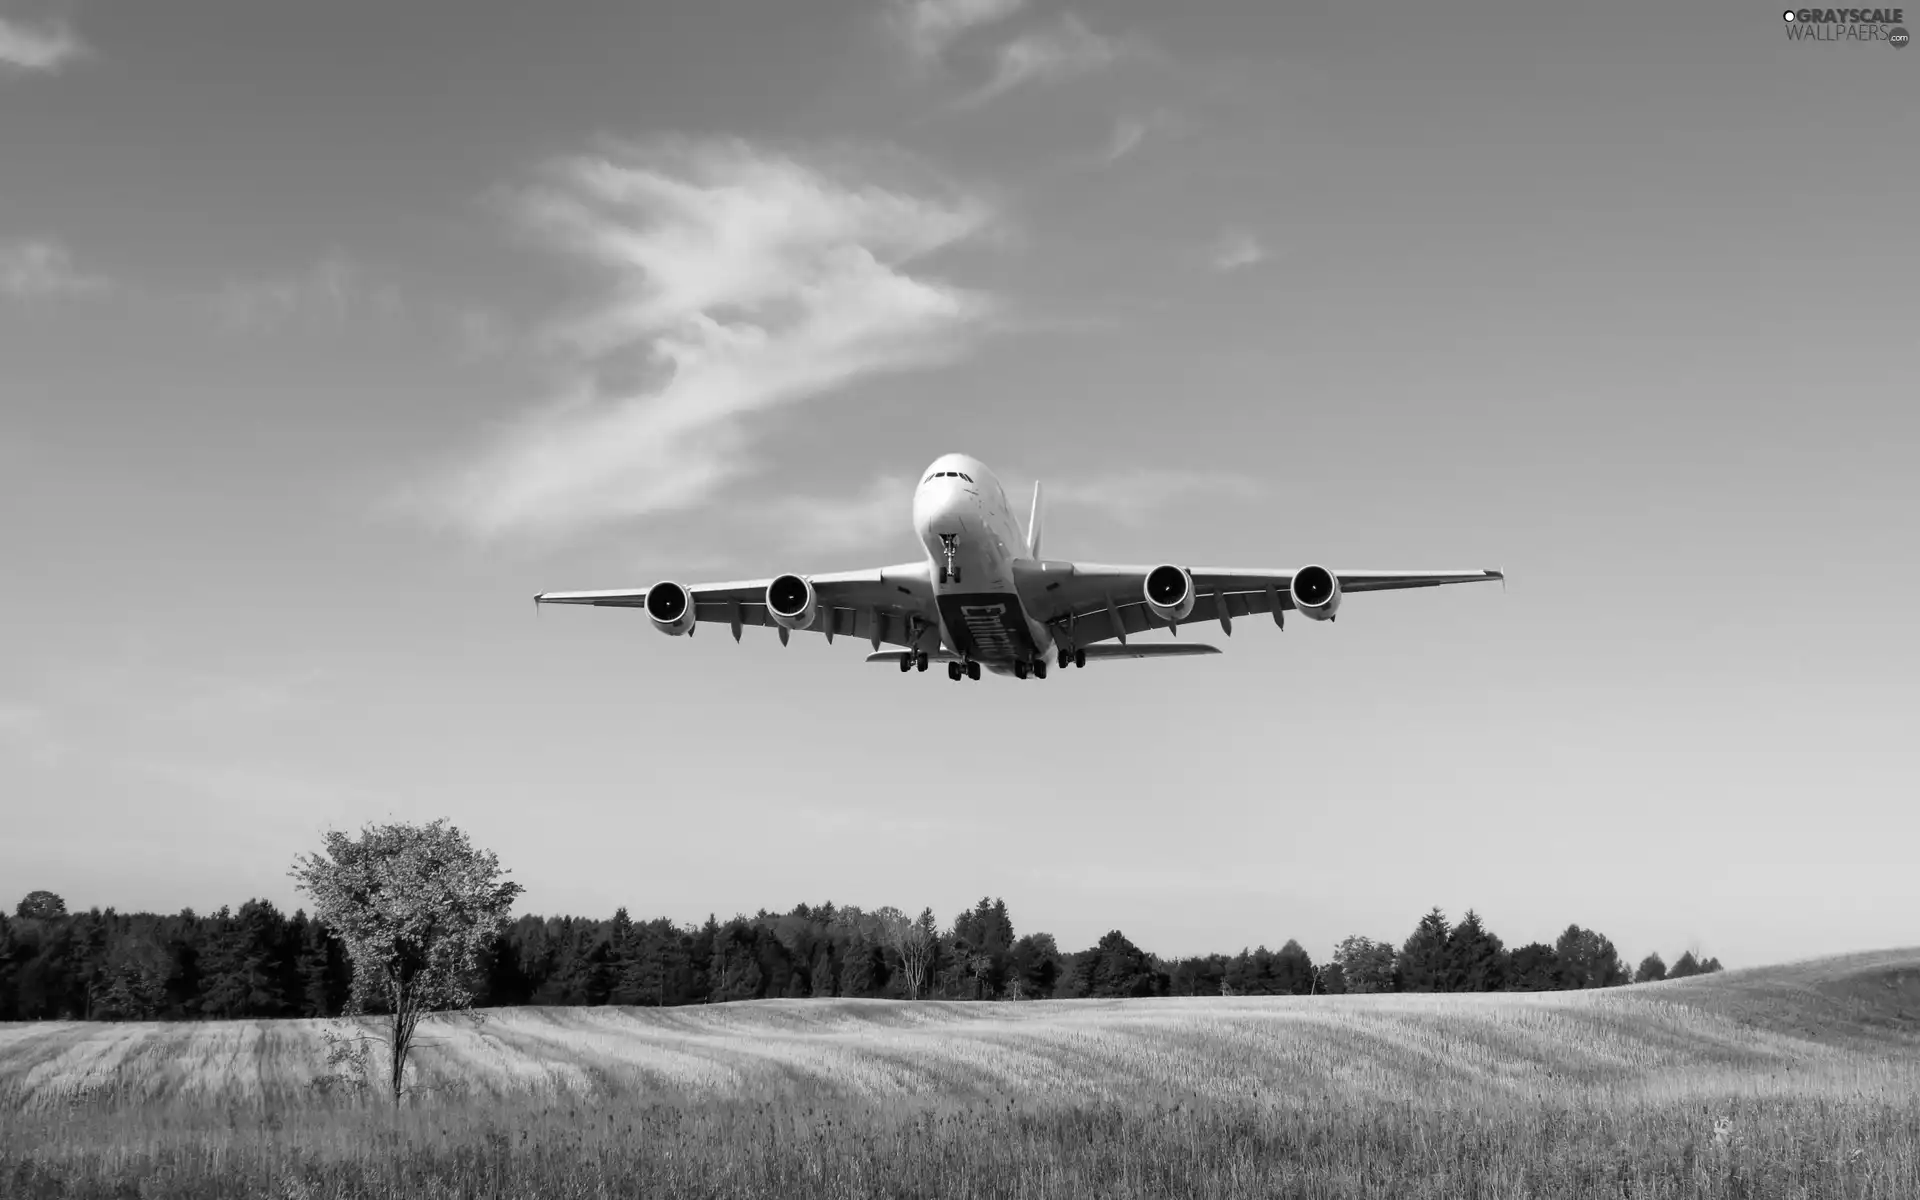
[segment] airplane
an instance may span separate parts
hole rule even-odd
[[[1191,568],[1171,563],[1129,567],[1042,558],[1042,489],[1037,482],[1024,537],[1000,481],[981,461],[963,454],[946,454],[930,464],[912,499],[912,524],[926,559],[873,569],[688,586],[670,580],[639,589],[539,593],[534,603],[642,608],[655,628],[671,636],[693,635],[699,623],[728,624],[737,643],[746,625],[775,627],[784,646],[795,629],[865,639],[873,648],[866,661],[896,663],[902,673],[944,661],[950,680],[980,680],[983,672],[1045,680],[1050,662],[1062,669],[1099,661],[1218,654],[1215,646],[1191,643],[1129,643],[1128,638],[1164,626],[1176,637],[1182,624],[1213,620],[1231,637],[1233,618],[1268,613],[1282,629],[1289,609],[1315,621],[1333,622],[1346,594],[1505,579],[1500,570],[1411,571],[1337,570],[1314,564],[1292,570]]]

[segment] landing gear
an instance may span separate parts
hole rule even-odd
[[[1062,649],[1057,652],[1056,659],[1056,665],[1063,669],[1067,668],[1072,663],[1072,653],[1066,649]]]
[[[950,680],[957,681],[962,678],[964,668],[962,663],[955,661],[948,662],[948,671]]]
[[[913,664],[914,658],[913,654],[903,654],[899,661],[900,672],[905,673],[910,670]]]
[[[1073,663],[1076,668],[1084,668],[1086,661],[1086,655],[1084,649],[1078,649],[1073,652]]]
[[[1031,669],[1034,678],[1044,680],[1047,674],[1047,665],[1044,660],[1033,662]]]
[[[1023,680],[1027,678],[1029,673],[1029,666],[1024,662],[1015,662],[1013,670],[1016,679]]]
[[[927,671],[929,667],[929,654],[923,651],[918,653],[915,661],[917,670],[921,672]]]
[[[977,682],[981,677],[981,665],[977,662],[968,662],[965,667],[968,678]]]
[[[940,584],[961,582],[960,574],[955,565],[955,558],[957,551],[957,534],[941,534],[940,536],[946,561],[940,575]]]

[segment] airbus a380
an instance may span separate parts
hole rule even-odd
[[[1282,628],[1288,609],[1314,621],[1333,621],[1346,594],[1502,579],[1498,570],[1420,571],[1336,570],[1314,564],[1293,570],[1193,568],[1172,564],[1125,566],[1042,559],[1042,494],[1037,483],[1024,538],[1000,481],[976,458],[950,453],[931,464],[912,498],[913,528],[928,557],[921,561],[864,570],[701,585],[662,582],[640,589],[541,593],[535,602],[642,608],[656,629],[669,635],[692,635],[699,623],[727,624],[737,642],[745,625],[775,626],[784,645],[794,629],[855,637],[872,643],[867,662],[895,662],[902,672],[945,661],[950,679],[981,679],[982,669],[1020,679],[1046,677],[1048,665],[1083,667],[1090,661],[1219,653],[1214,646],[1178,642],[1129,644],[1128,636],[1199,621],[1215,621],[1231,636],[1233,618],[1266,613]]]

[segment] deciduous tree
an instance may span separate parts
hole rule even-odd
[[[67,910],[64,900],[53,892],[44,890],[36,890],[31,892],[18,903],[15,916],[27,919],[49,920],[67,916]]]
[[[353,967],[352,1013],[378,1003],[387,1011],[387,1046],[393,1101],[400,1103],[407,1060],[419,1021],[426,1015],[470,1006],[473,980],[483,954],[504,929],[521,885],[504,880],[495,854],[474,848],[465,833],[439,819],[423,827],[400,823],[365,827],[357,839],[337,830],[327,834],[324,853],[301,856],[290,873],[299,888],[313,898],[316,918],[343,940]]]
[[[1347,991],[1353,993],[1374,993],[1395,991],[1395,953],[1391,944],[1356,935],[1344,938],[1336,949],[1333,961],[1339,966]]]

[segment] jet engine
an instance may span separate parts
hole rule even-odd
[[[1339,606],[1342,597],[1338,577],[1326,568],[1311,564],[1296,571],[1292,577],[1291,591],[1294,607],[1304,616],[1315,621],[1332,620]]]
[[[695,604],[686,587],[670,582],[662,582],[648,589],[645,605],[646,612],[656,629],[670,636],[678,636],[691,633],[696,619]]]
[[[766,590],[765,602],[770,617],[774,623],[787,629],[804,629],[812,626],[817,609],[816,594],[809,580],[793,574],[786,574],[773,579]]]
[[[1195,601],[1195,592],[1190,573],[1183,568],[1171,565],[1162,565],[1154,568],[1146,576],[1144,591],[1147,604],[1154,615],[1164,621],[1174,623],[1185,619],[1192,611]]]

